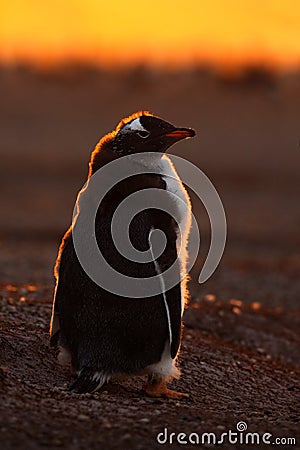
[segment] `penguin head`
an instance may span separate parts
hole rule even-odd
[[[88,179],[101,167],[111,161],[121,157],[136,153],[147,152],[157,152],[159,158],[167,149],[180,140],[195,136],[195,131],[190,128],[179,128],[146,111],[140,111],[122,119],[114,130],[106,135],[99,141],[91,155],[91,159],[89,163],[89,168]]]
[[[154,116],[148,112],[141,111],[133,114],[127,118],[122,120],[115,129],[113,138],[111,143],[113,152],[114,152],[120,156],[124,156],[130,154],[144,152],[165,152],[167,149],[180,140],[195,136],[195,131],[190,128],[180,128],[176,127],[170,123],[165,121],[158,117]]]

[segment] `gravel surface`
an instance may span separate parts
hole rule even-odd
[[[70,394],[65,390],[72,379],[68,370],[57,364],[55,352],[49,348],[48,331],[51,308],[52,286],[41,284],[0,284],[1,311],[0,384],[1,449],[35,449],[44,448],[92,449],[109,448],[139,449],[160,448],[156,436],[167,428],[169,441],[169,433],[198,433],[213,432],[220,438],[221,434],[231,429],[235,432],[237,422],[243,421],[247,423],[249,432],[271,433],[273,437],[296,437],[299,432],[299,368],[299,340],[300,317],[299,312],[281,307],[264,306],[259,301],[246,302],[236,298],[221,299],[212,293],[193,297],[190,305],[184,316],[185,329],[180,360],[182,371],[181,379],[172,383],[178,390],[190,394],[189,399],[180,401],[147,398],[142,392],[143,378],[137,378],[106,386],[101,393],[82,395]],[[224,448],[246,448],[240,444],[231,444],[225,440]],[[176,441],[170,447],[179,449],[182,445]]]

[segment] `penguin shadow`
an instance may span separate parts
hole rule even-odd
[[[144,389],[146,383],[147,377],[136,376],[131,378],[111,381],[100,389],[98,392],[101,394],[101,392],[107,395],[114,395],[121,396],[127,399],[138,399],[145,402],[153,404],[159,404],[173,402],[178,402],[178,399],[174,398],[164,397],[153,397],[147,393]],[[189,397],[180,399],[181,404],[185,403],[189,404],[194,402],[192,390],[188,390],[189,392],[185,389],[185,390],[189,395]],[[173,381],[172,386],[180,391],[180,388],[183,389],[179,384]]]
[[[103,385],[100,389],[92,393],[76,393],[69,390],[70,387],[77,377],[76,372],[73,371],[71,365],[69,364],[67,365],[60,365],[60,371],[65,381],[63,387],[64,392],[69,394],[72,396],[84,397],[85,396],[92,397],[96,399],[100,399],[107,396],[125,397],[127,398],[131,396],[136,398],[146,396],[142,388],[144,384],[145,380],[140,377],[133,379],[127,377],[123,377],[119,379],[115,380],[111,380]],[[54,358],[55,356],[56,360],[59,353],[58,349],[53,352],[55,353]]]
[[[139,375],[131,377],[127,376],[121,377],[117,379],[113,379],[106,383],[99,389],[92,393],[82,393],[82,394],[69,391],[69,387],[76,378],[76,374],[71,370],[71,366],[62,366],[61,373],[65,379],[62,390],[71,396],[78,396],[78,398],[89,397],[100,401],[109,397],[115,397],[126,400],[145,401],[150,404],[161,404],[167,402],[176,402],[179,400],[175,399],[161,397],[155,398],[147,394],[144,388],[147,378]],[[195,401],[192,390],[187,389],[189,397],[180,400],[181,403],[191,404]],[[175,388],[180,388],[178,384],[173,382]]]
[[[125,382],[125,384],[122,383],[122,381],[110,381],[110,382],[104,385],[98,392],[100,394],[111,395],[120,397],[120,396],[128,398],[128,396],[139,397],[143,394],[142,390],[141,389],[139,390],[136,386],[132,386],[129,382]]]

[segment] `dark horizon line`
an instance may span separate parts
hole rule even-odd
[[[77,58],[68,58],[54,62],[52,61],[47,64],[43,62],[42,64],[26,59],[20,58],[14,61],[6,61],[0,59],[0,70],[21,70],[39,73],[58,73],[63,70],[75,70],[114,73],[139,70],[162,73],[178,73],[188,71],[196,71],[214,74],[239,76],[250,71],[254,71],[267,73],[275,75],[279,74],[300,73],[300,63],[290,67],[280,67],[267,61],[245,61],[234,64],[219,64],[212,62],[198,60],[187,64],[175,64],[169,63],[159,64],[148,61],[140,61],[116,64],[109,64],[99,61],[95,62]]]

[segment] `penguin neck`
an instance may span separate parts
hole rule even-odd
[[[98,170],[105,165],[119,158],[120,156],[114,152],[112,148],[111,141],[101,141],[97,145],[92,153],[90,162],[89,167],[88,179]],[[166,161],[169,161],[169,158],[164,154],[151,152],[147,152],[138,154],[132,153],[127,156],[131,159],[134,166],[140,166],[149,168],[153,170],[154,169],[163,167]]]
[[[143,153],[141,153],[129,155],[129,159],[131,159],[132,165],[136,166],[136,167],[140,166],[144,168],[148,168],[152,171],[154,171],[160,173],[161,171],[162,170],[158,170],[162,168],[164,164],[164,160],[167,158],[168,159],[166,155],[163,155],[163,158],[161,153],[147,152]]]
[[[101,140],[96,146],[91,156],[89,167],[88,179],[98,170],[102,167],[111,162],[115,160],[119,157],[112,149],[111,142],[110,140],[106,141]]]

